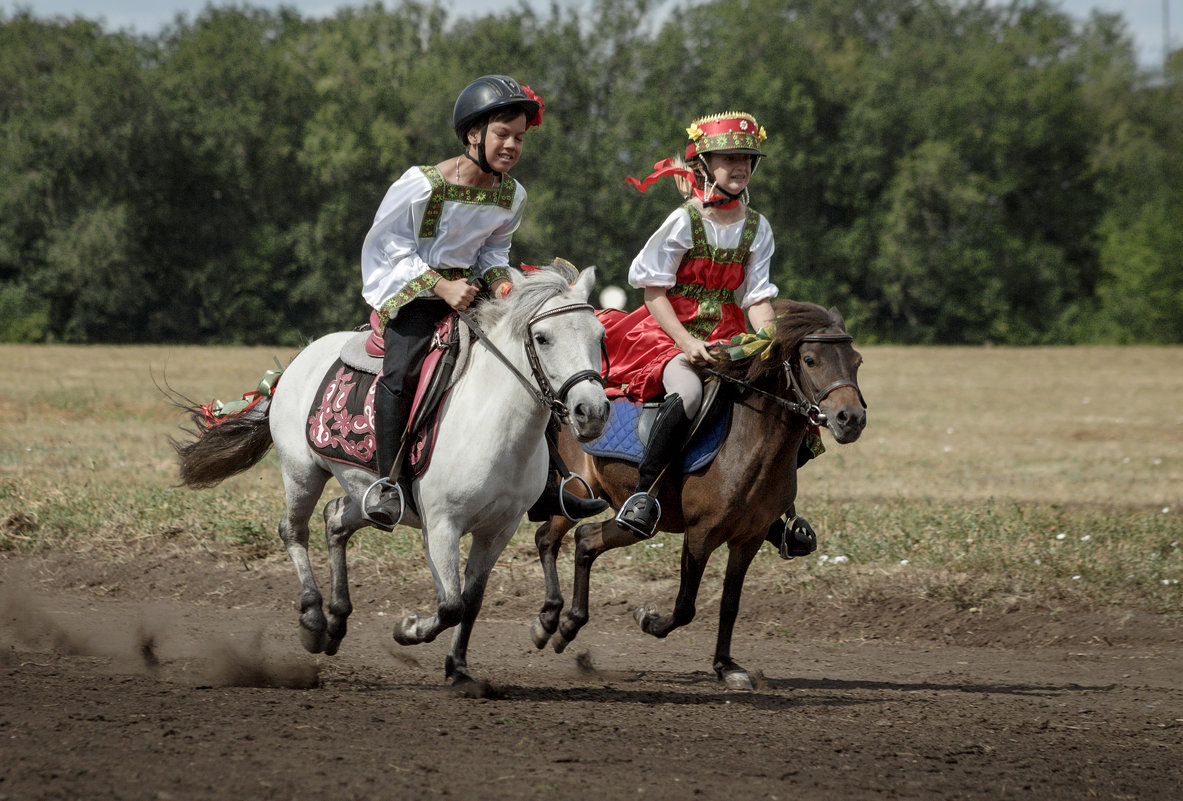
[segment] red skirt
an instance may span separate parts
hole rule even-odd
[[[610,366],[606,390],[609,397],[628,397],[640,401],[649,400],[665,393],[662,376],[666,364],[683,352],[650,314],[647,307],[642,306],[630,313],[610,309],[596,312],[606,331],[606,343]],[[705,339],[708,343],[727,339],[746,332],[746,323],[741,309],[734,302],[722,305],[722,318]],[[698,319],[698,301],[677,295],[667,295],[679,320],[688,325]]]

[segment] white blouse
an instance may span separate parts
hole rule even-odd
[[[476,274],[483,275],[491,268],[509,266],[509,252],[512,236],[521,224],[526,198],[525,187],[515,182],[513,202],[509,210],[497,205],[444,201],[434,236],[420,239],[419,233],[432,191],[431,183],[419,167],[411,167],[389,188],[375,215],[374,222],[363,244],[361,258],[364,298],[374,308],[380,310],[407,285],[430,270],[475,268]],[[430,296],[429,289],[419,295]]]
[[[676,274],[683,258],[692,246],[692,233],[689,212],[680,207],[672,212],[650,238],[631,264],[628,276],[629,284],[635,288],[652,287],[672,287],[677,283]],[[744,280],[734,293],[738,305],[744,310],[763,300],[769,300],[777,296],[778,288],[770,282],[770,266],[775,244],[770,225],[764,216],[759,214],[759,226],[746,264]],[[718,224],[704,217],[703,224],[708,242],[714,247],[733,248],[739,245],[744,225],[744,219],[728,224]]]

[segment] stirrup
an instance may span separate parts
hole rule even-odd
[[[559,482],[558,501],[559,510],[564,517],[573,522],[589,517],[602,511],[608,506],[607,502],[595,497],[587,481],[580,475],[576,473],[571,473]],[[587,506],[590,510],[592,505],[599,506],[596,510],[584,515],[576,515],[569,512],[566,505],[564,495],[566,485],[573,480],[580,482],[586,491],[587,499],[571,494],[572,500],[587,501]]]
[[[770,525],[766,540],[777,547],[778,556],[785,560],[790,560],[796,557],[808,556],[816,550],[817,546],[816,534],[808,521],[795,514],[792,518],[784,517],[779,518]]]
[[[360,504],[363,518],[373,525],[386,530],[391,530],[401,522],[405,512],[405,498],[401,486],[387,477],[381,477],[372,483],[363,494]],[[371,493],[377,486],[385,490],[393,490],[398,496],[398,515],[391,521],[386,507],[386,503],[381,501],[375,506],[371,507],[369,500]],[[380,519],[376,520],[375,513]]]
[[[618,525],[632,532],[642,539],[651,539],[656,532],[656,527],[661,518],[662,512],[660,503],[656,497],[644,492],[636,492],[626,500],[614,518]],[[626,513],[635,511],[631,508],[635,501],[640,499],[651,501],[656,510],[656,514],[648,528],[644,528],[633,520],[625,517]]]

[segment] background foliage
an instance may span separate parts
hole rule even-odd
[[[773,276],[784,294],[840,307],[861,340],[919,343],[1183,343],[1183,56],[1153,74],[1140,69],[1120,17],[1097,14],[1081,24],[1043,0],[990,4],[980,0],[720,0],[668,7],[646,0],[598,0],[583,9],[520,10],[452,20],[439,5],[408,1],[343,9],[323,21],[250,7],[209,9],[150,38],[110,31],[85,19],[43,21],[24,11],[0,18],[0,342],[293,343],[365,320],[357,263],[362,238],[385,189],[408,165],[437,162],[459,151],[448,126],[453,99],[479,73],[507,72],[532,85],[547,100],[546,124],[530,134],[517,176],[531,198],[512,258],[529,263],[554,257],[600,266],[602,282],[624,285],[628,262],[678,198],[671,183],[641,196],[622,182],[682,148],[685,127],[694,116],[735,107],[754,113],[769,131],[768,154],[753,181],[753,204],[771,220],[778,244]]]

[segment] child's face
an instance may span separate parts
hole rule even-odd
[[[491,169],[498,172],[507,172],[514,166],[520,157],[528,118],[524,113],[507,120],[494,120],[488,124],[486,134],[485,156]],[[469,149],[474,153],[479,144],[481,130],[477,128],[469,132]]]
[[[752,156],[745,154],[707,154],[706,160],[711,180],[719,187],[734,195],[738,195],[746,188],[751,176]]]

